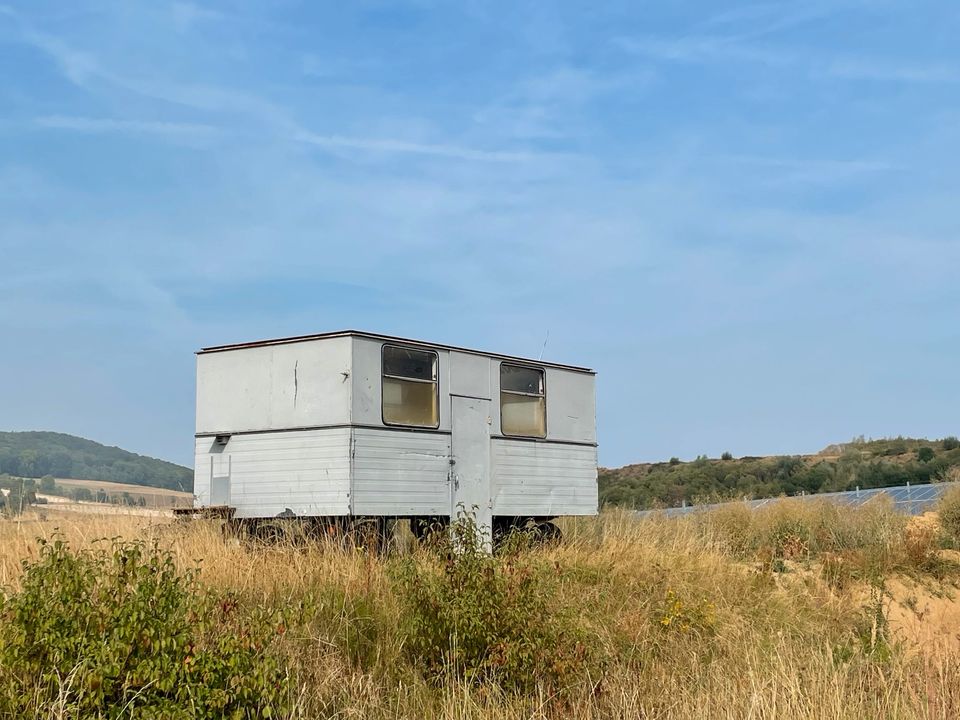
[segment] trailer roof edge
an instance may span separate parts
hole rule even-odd
[[[330,332],[270,339],[205,347],[196,352],[197,355],[278,345],[292,344],[332,338],[353,336],[390,342],[395,342],[437,349],[467,353],[502,359],[591,374],[595,375],[596,371],[590,368],[497,353],[426,341],[355,330],[343,330]]]

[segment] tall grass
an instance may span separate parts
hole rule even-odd
[[[563,523],[566,541],[558,546],[515,550],[493,559],[474,558],[468,567],[447,552],[409,547],[382,558],[325,544],[253,544],[223,537],[215,522],[155,523],[133,518],[68,518],[0,523],[0,585],[17,594],[25,575],[21,560],[37,560],[36,538],[58,535],[77,551],[103,537],[156,540],[183,573],[198,567],[197,581],[209,592],[231,593],[246,609],[303,607],[270,651],[291,679],[284,710],[289,717],[424,718],[945,718],[960,717],[960,648],[948,641],[914,647],[887,627],[888,579],[906,574],[952,594],[953,568],[940,555],[935,536],[917,539],[909,522],[880,503],[858,510],[787,501],[753,513],[735,507],[677,520],[655,515],[642,519],[618,512]],[[502,668],[520,671],[519,682],[504,682]],[[48,708],[48,717],[70,717],[69,713]],[[562,660],[562,673],[549,663],[554,657]],[[491,626],[489,643],[478,631]],[[481,623],[464,620],[475,611]],[[470,631],[469,647],[459,644]]]

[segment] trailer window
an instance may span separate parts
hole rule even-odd
[[[546,437],[546,427],[544,375],[543,369],[502,364],[500,372],[501,430],[504,435],[535,437]]]
[[[436,353],[393,346],[384,346],[382,352],[382,416],[385,424],[435,428],[439,426],[437,372],[438,358]]]

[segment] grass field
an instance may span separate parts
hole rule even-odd
[[[98,545],[98,538],[146,539],[169,551],[178,573],[199,567],[196,593],[213,593],[215,614],[227,607],[255,629],[264,617],[272,618],[268,637],[212,623],[187,646],[198,657],[205,642],[222,654],[230,637],[257,637],[255,661],[277,665],[270,681],[271,714],[290,717],[439,718],[951,718],[960,717],[960,606],[957,601],[958,557],[932,517],[908,520],[880,504],[856,510],[785,501],[753,514],[734,507],[692,518],[637,518],[608,512],[598,518],[564,522],[566,541],[558,547],[517,549],[492,559],[469,556],[458,560],[429,548],[413,548],[408,536],[386,558],[317,542],[258,545],[224,537],[212,521],[158,522],[144,518],[67,516],[0,522],[0,581],[11,599],[37,588],[21,565],[42,559],[35,537],[64,539],[73,551]],[[21,675],[17,691],[36,699],[30,710],[45,717],[79,717],[68,682]],[[132,710],[148,696],[141,677],[119,694]],[[15,621],[0,610],[0,664],[12,656],[2,624]],[[50,595],[61,586],[38,572]],[[249,707],[247,717],[265,716],[268,711]],[[49,611],[41,593],[35,615]],[[202,716],[183,706],[182,717]],[[203,624],[199,609],[189,622]]]

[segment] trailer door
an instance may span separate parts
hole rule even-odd
[[[491,539],[492,511],[490,460],[491,445],[490,440],[491,419],[490,412],[491,400],[451,395],[452,464],[451,471],[451,519],[455,520],[460,512],[472,513],[475,517],[478,529],[482,533],[484,542],[488,547]]]

